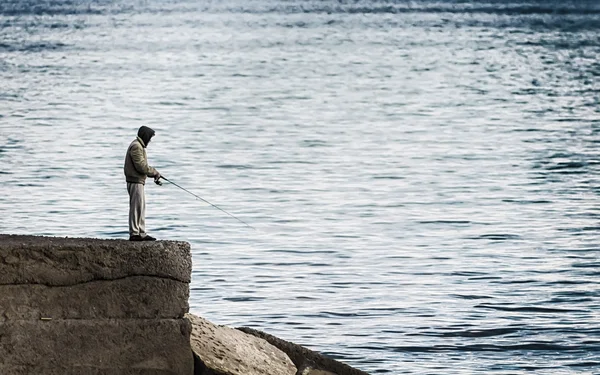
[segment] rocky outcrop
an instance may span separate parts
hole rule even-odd
[[[203,318],[188,314],[187,318],[191,321],[193,327],[191,336],[192,348],[196,357],[196,375],[295,375],[297,370],[287,355],[264,340],[247,334],[230,327],[216,325]]]
[[[214,324],[203,318],[189,314],[185,315],[192,324],[192,333],[191,338],[195,359],[195,375],[369,375],[364,372],[298,345],[257,330],[249,328],[233,328]]]
[[[191,258],[189,244],[182,242],[133,242],[114,240],[79,239],[0,235],[0,374],[157,374],[189,375],[193,373],[193,359],[190,343],[191,324],[183,316],[188,310],[188,297],[191,272]]]
[[[265,340],[288,355],[298,369],[298,375],[328,375],[332,374],[343,375],[368,375],[367,373],[330,358],[299,345],[293,343],[276,337],[261,331],[246,327],[242,327],[238,330]]]
[[[234,328],[216,325],[202,318],[188,314],[188,297],[192,266],[189,243],[175,241],[135,242],[116,240],[82,239],[0,235],[0,375],[38,374],[49,375],[281,375],[367,375],[361,371],[303,347],[251,328]]]
[[[297,375],[337,375],[337,374],[327,371],[323,370],[315,369],[309,366],[310,367],[306,367],[299,371]]]

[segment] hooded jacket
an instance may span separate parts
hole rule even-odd
[[[124,166],[124,174],[128,183],[138,183],[145,184],[146,178],[149,177],[153,177],[157,172],[155,168],[151,167],[148,163],[147,157],[145,149],[155,133],[152,129],[146,126],[139,127],[137,138],[130,144],[126,154]]]

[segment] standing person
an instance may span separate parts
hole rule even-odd
[[[156,183],[160,178],[160,173],[148,164],[146,148],[150,142],[151,138],[155,135],[155,131],[146,126],[141,126],[138,131],[137,137],[130,145],[126,154],[124,166],[124,172],[126,179],[129,196],[129,227],[130,241],[154,241],[157,239],[146,234],[145,227],[145,193],[144,189],[145,183],[147,177],[153,177]]]

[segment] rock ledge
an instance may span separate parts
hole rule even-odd
[[[38,374],[53,375],[88,374],[121,375],[366,375],[366,373],[300,346],[254,329],[220,326],[188,313],[189,286],[192,268],[190,244],[177,241],[135,242],[112,240],[4,235],[0,234],[0,375]]]
[[[189,284],[191,273],[191,256],[189,243],[181,242],[132,243],[128,241],[0,235],[0,374],[42,374],[46,375],[81,374],[135,374],[188,375],[193,373],[193,357],[190,344],[191,324],[184,316],[188,309]]]

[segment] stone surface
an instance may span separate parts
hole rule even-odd
[[[37,374],[50,374],[77,373],[80,369],[82,374],[98,373],[113,374],[164,374],[191,375],[193,371],[193,357],[190,348],[189,335],[191,328],[187,319],[119,319],[117,320],[87,320],[7,321],[0,325],[0,374],[22,373]],[[19,369],[30,369],[30,372],[20,372]]]
[[[263,339],[287,354],[297,368],[301,371],[306,368],[331,372],[338,375],[368,375],[368,373],[357,369],[296,344],[273,336],[261,331],[246,327],[238,328],[238,330]]]
[[[303,370],[299,371],[297,375],[339,375],[337,374],[323,370],[315,369],[311,367],[305,367]]]
[[[0,322],[8,320],[38,320],[42,318],[63,319],[135,318],[151,319],[160,318],[182,318],[189,308],[188,303],[189,285],[178,281],[156,277],[134,276],[116,280],[101,280],[88,282],[71,286],[61,286],[57,287],[38,284],[0,285]]]
[[[196,374],[203,375],[295,375],[297,371],[291,360],[283,352],[261,339],[229,327],[216,325],[200,317],[189,314],[185,315],[192,322],[192,331],[191,338],[192,348],[197,358]]]
[[[2,366],[0,363],[0,374],[5,375],[81,375],[179,375],[175,372],[170,370],[160,369],[149,369],[145,368],[137,369],[114,369],[91,367],[84,366],[76,367],[67,367],[23,366]]]
[[[0,375],[38,374],[50,375],[89,374],[124,375],[192,375],[194,370],[194,359],[190,343],[191,323],[182,316],[188,311],[189,282],[191,277],[191,256],[189,243],[171,241],[139,242],[77,238],[61,238],[0,235]]]
[[[52,286],[74,285],[95,280],[112,280],[130,276],[151,276],[165,278],[190,283],[192,266],[189,244],[185,242],[169,241],[143,242],[133,242],[121,240],[108,240],[77,238],[63,238],[28,236],[0,235],[0,284],[40,284]]]

